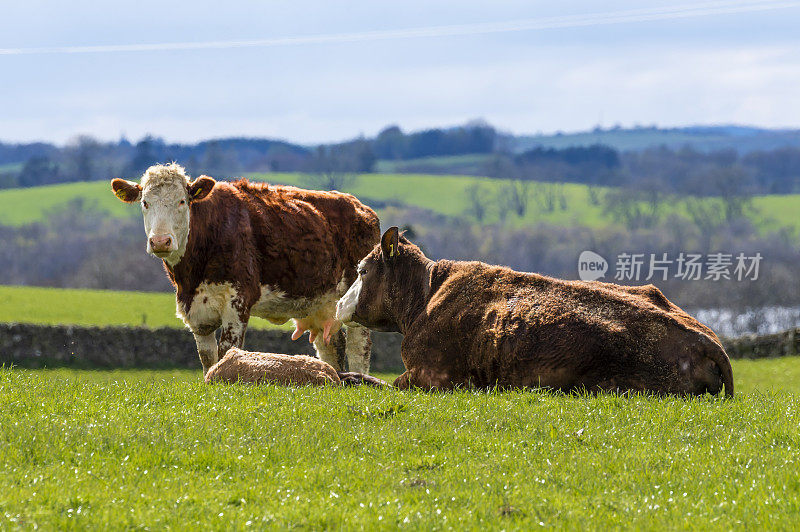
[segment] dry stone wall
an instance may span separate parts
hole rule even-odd
[[[200,369],[200,365],[193,337],[188,330],[166,328],[152,329],[133,327],[108,327],[48,326],[28,324],[1,323],[0,328],[0,363],[29,368],[52,367],[101,368],[166,368],[183,367]],[[306,337],[294,342],[287,331],[272,331],[252,330],[247,333],[244,347],[249,350],[290,354],[315,354]],[[401,336],[393,333],[373,333],[373,354],[371,371],[401,371],[400,346]]]
[[[105,327],[53,326],[0,323],[0,364],[30,368],[51,367],[100,368],[200,368],[193,337],[187,330],[167,328],[154,329],[131,327]],[[777,334],[758,336],[746,336],[734,339],[722,339],[730,358],[770,358],[800,354],[800,327]],[[305,337],[293,343],[288,332],[251,330],[247,334],[245,344],[247,350],[293,354],[315,354]],[[401,335],[394,333],[374,333],[371,371],[403,371],[400,355]]]

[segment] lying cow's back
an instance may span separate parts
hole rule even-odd
[[[681,379],[680,375],[668,375],[685,360],[690,365],[699,351],[722,368],[726,364],[729,373],[729,363],[715,333],[669,301],[655,286],[629,287],[599,282],[568,281],[481,263],[439,261],[432,279],[433,296],[428,307],[429,321],[426,327],[439,329],[442,338],[460,343],[460,351],[471,354],[468,365],[475,381],[489,383],[500,381],[514,385],[531,385],[525,379],[530,375],[544,376],[551,386],[568,389],[573,381],[586,383],[579,377],[596,371],[605,374],[604,365],[619,366],[619,374],[631,380],[626,387],[649,389],[648,380]],[[664,374],[657,374],[660,366],[652,363],[659,358],[678,362],[663,365]],[[710,366],[696,371],[718,371]],[[637,378],[642,380],[641,387],[635,384]]]

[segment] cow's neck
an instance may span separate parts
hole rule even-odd
[[[392,312],[400,332],[404,335],[417,318],[424,312],[431,294],[431,282],[435,272],[437,263],[422,256],[404,265],[403,269],[396,282],[400,285],[395,287],[398,297],[390,299]]]
[[[213,217],[216,210],[207,205],[196,205],[192,210],[190,221],[190,227],[185,250],[180,260],[173,265],[164,262],[165,268],[171,281],[175,286],[178,293],[178,300],[182,295],[190,298],[199,284],[204,281],[210,250],[211,241],[201,235],[216,234],[213,230],[216,221]],[[210,203],[212,199],[204,201]]]

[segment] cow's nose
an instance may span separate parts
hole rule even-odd
[[[154,252],[161,252],[170,251],[172,243],[172,238],[168,235],[157,235],[150,238],[150,246]]]

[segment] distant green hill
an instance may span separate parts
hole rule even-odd
[[[175,316],[175,295],[170,293],[131,292],[81,289],[66,289],[0,285],[0,322],[12,322],[46,324],[62,324],[92,326],[144,326],[152,328],[164,327],[183,328],[185,324]],[[257,329],[278,328],[264,320],[253,318],[248,327]]]
[[[366,174],[357,177],[345,189],[375,206],[380,211],[393,205],[408,205],[415,206],[448,216],[470,216],[470,194],[478,195],[487,205],[487,212],[482,222],[488,223],[498,221],[497,199],[507,194],[512,181],[479,177],[402,174]],[[109,184],[105,181],[66,184],[20,189],[0,190],[0,224],[17,226],[41,220],[56,209],[69,207],[70,202],[81,200],[114,217],[140,217],[139,208],[121,203],[111,192]],[[564,226],[580,225],[598,227],[612,224],[613,220],[592,197],[603,193],[604,189],[591,189],[585,185],[530,183],[527,190],[528,209],[523,217],[509,214],[506,221],[513,226],[532,225],[541,221]],[[758,227],[772,229],[784,226],[800,229],[800,195],[756,196],[754,203],[757,212],[751,216]],[[298,174],[275,173],[250,175],[250,179],[303,186],[309,186],[308,178]],[[666,197],[664,212],[681,214],[684,207]]]
[[[132,216],[135,210],[124,204],[114,196],[108,182],[85,182],[51,185],[27,188],[17,188],[0,190],[0,224],[17,226],[43,220],[49,214],[60,208],[64,208],[71,202],[81,200],[87,205],[92,205],[99,210],[115,217]]]
[[[498,196],[508,193],[506,188],[516,182],[511,180],[469,176],[453,176],[398,174],[364,174],[345,190],[368,202],[374,200],[412,205],[450,216],[470,216],[470,192],[474,192],[489,201],[488,211],[483,221],[489,223],[498,221],[497,209],[494,205]],[[528,210],[522,218],[510,213],[506,222],[514,226],[532,225],[542,222],[563,226],[581,225],[591,227],[609,226],[615,222],[594,199],[605,193],[606,189],[571,183],[560,184],[528,182]],[[753,204],[755,212],[750,215],[755,225],[765,230],[787,227],[800,231],[800,194],[792,195],[768,195],[755,197]],[[305,177],[297,174],[255,174],[250,178],[303,186],[307,183]],[[683,205],[672,198],[664,197],[663,214],[686,214]],[[556,204],[550,209],[548,195]]]
[[[385,202],[415,206],[448,216],[460,216],[469,215],[471,189],[488,203],[484,222],[498,222],[498,214],[494,204],[496,199],[513,181],[471,176],[398,174],[363,174],[344,190],[366,201]],[[597,226],[611,223],[611,219],[604,215],[601,208],[590,203],[588,186],[576,184],[555,185],[532,182],[528,191],[530,207],[524,217],[509,216],[508,222],[517,225],[532,224],[543,221],[560,225],[576,225]],[[540,205],[537,193],[545,190],[562,192],[566,202],[566,209],[556,208],[550,211]],[[251,178],[301,186],[307,185],[305,176],[294,174],[268,175],[255,174]]]

